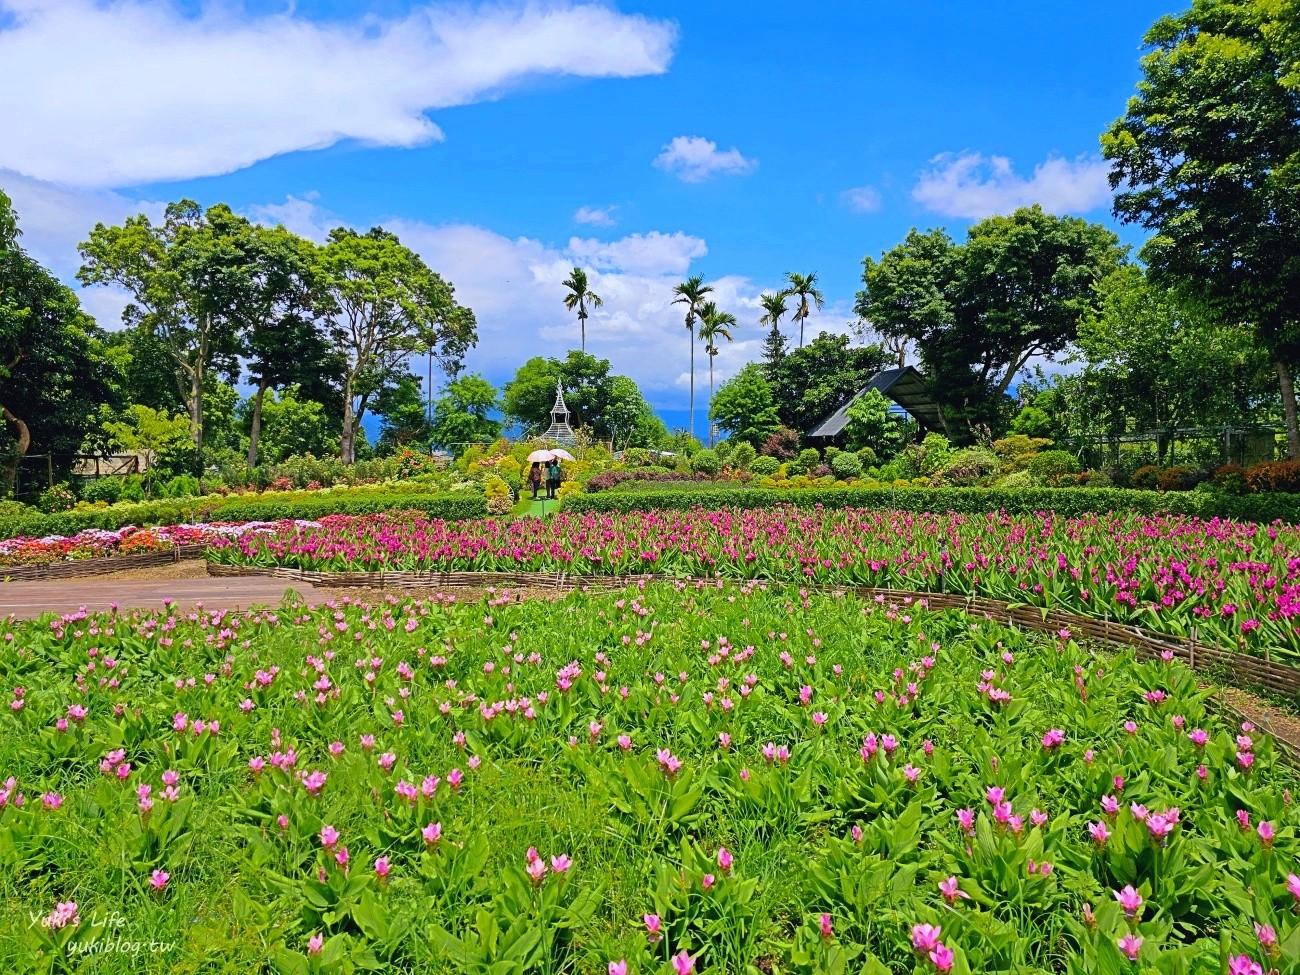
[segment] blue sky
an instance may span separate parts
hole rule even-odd
[[[114,221],[183,196],[219,202],[318,237],[337,224],[390,226],[451,281],[480,317],[482,341],[468,364],[500,384],[528,354],[560,354],[577,344],[577,329],[558,302],[566,267],[587,265],[607,305],[588,324],[588,349],[634,377],[670,421],[678,423],[686,397],[686,339],[668,290],[687,273],[703,274],[745,328],[715,362],[724,377],[758,354],[757,297],[791,270],[819,273],[828,307],[809,327],[846,328],[863,257],[893,246],[914,226],[946,226],[957,234],[975,218],[1031,202],[1112,224],[1097,136],[1123,109],[1138,76],[1141,35],[1156,18],[1181,6],[1165,2],[854,2],[795,5],[751,2],[456,5],[300,3],[212,7],[152,0],[93,4],[86,0],[0,0],[0,184],[17,203],[30,249],[67,279],[76,271],[76,243],[96,220]],[[85,294],[86,306],[111,328],[122,299],[101,289]],[[1141,241],[1135,230],[1116,227],[1128,244]]]

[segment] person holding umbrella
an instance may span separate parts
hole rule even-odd
[[[536,461],[532,463],[528,476],[528,483],[532,492],[532,500],[536,501],[538,498],[538,493],[541,487],[542,481],[541,461]]]
[[[547,466],[547,498],[551,500],[556,499],[561,477],[561,468],[559,458],[553,456]]]

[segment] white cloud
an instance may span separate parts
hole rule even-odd
[[[653,161],[655,166],[675,175],[684,182],[692,183],[701,182],[716,175],[743,175],[751,172],[757,167],[757,161],[744,157],[736,147],[720,153],[715,142],[698,136],[676,136]]]
[[[613,205],[601,208],[596,208],[583,205],[575,213],[573,218],[576,223],[606,227],[613,226],[616,222],[613,215],[618,207]]]
[[[318,204],[319,194],[312,190],[300,197],[288,195],[283,203],[255,205],[246,208],[245,215],[257,222],[270,225],[283,225],[287,230],[318,243],[324,243],[330,231],[344,222]]]
[[[928,209],[948,217],[977,219],[1037,203],[1050,212],[1082,214],[1108,204],[1111,199],[1107,162],[1096,157],[1082,156],[1073,161],[1053,156],[1036,167],[1028,179],[1015,173],[1010,158],[999,156],[984,157],[981,153],[966,152],[961,154],[943,154],[931,160],[932,168],[921,175],[911,197]]]
[[[880,192],[872,186],[862,186],[848,189],[841,193],[841,201],[849,209],[858,213],[872,213],[878,211],[882,205],[882,198]]]
[[[121,186],[226,173],[282,153],[325,147],[349,139],[372,145],[410,147],[444,137],[425,112],[497,97],[506,87],[532,76],[627,77],[665,72],[677,37],[674,24],[637,15],[624,15],[606,5],[555,0],[488,5],[420,5],[398,20],[368,17],[345,23],[319,23],[288,13],[253,16],[227,4],[204,4],[200,14],[188,19],[166,0],[0,0],[0,69],[0,166],[45,180],[84,186]]]
[[[684,274],[693,260],[707,256],[707,246],[703,239],[678,232],[667,234],[654,231],[647,234],[634,234],[612,242],[604,242],[591,239],[570,238],[567,251],[581,264],[590,265],[598,270],[618,270],[641,274]]]

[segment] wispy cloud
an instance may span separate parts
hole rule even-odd
[[[552,0],[416,6],[402,18],[363,17],[349,22],[316,23],[292,12],[256,16],[228,3],[202,4],[198,16],[186,17],[167,0],[0,0],[0,166],[45,180],[83,186],[121,186],[226,173],[279,154],[326,147],[347,139],[380,146],[408,147],[442,139],[443,133],[424,113],[494,97],[529,76],[628,77],[664,72],[671,60],[677,29],[670,22],[621,13],[606,4]]]
[[[575,213],[573,218],[576,223],[606,227],[615,225],[614,212],[618,209],[615,205],[599,208],[582,205]]]
[[[1025,178],[1016,173],[1009,158],[1001,156],[986,157],[976,151],[958,154],[943,154],[931,160],[931,168],[923,173],[912,193],[912,198],[931,211],[950,217],[977,219],[1037,203],[1050,212],[1079,214],[1089,212],[1110,203],[1111,198],[1107,163],[1098,157],[1082,156],[1073,161],[1053,156],[1035,167],[1032,176]]]
[[[693,136],[678,136],[673,139],[654,160],[654,165],[676,176],[684,182],[693,183],[701,182],[717,175],[743,175],[751,172],[757,167],[757,161],[745,157],[736,147],[726,151],[719,151],[716,143],[703,137]]]
[[[842,192],[840,196],[842,204],[856,213],[872,213],[878,211],[882,205],[882,198],[880,192],[872,186],[862,186],[848,189]]]

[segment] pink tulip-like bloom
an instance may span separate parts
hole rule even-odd
[[[706,873],[701,877],[701,885],[703,890],[709,890],[714,884],[716,880],[714,875]]]
[[[318,795],[325,784],[327,780],[327,775],[320,771],[314,771],[303,778],[302,783],[307,792],[312,795]]]
[[[1053,728],[1042,736],[1042,745],[1043,749],[1051,749],[1057,747],[1065,741],[1065,731]]]
[[[986,789],[986,799],[989,804],[995,805],[1004,801],[1005,793],[1001,787],[991,786]]]
[[[1111,834],[1104,822],[1097,822],[1089,825],[1088,829],[1091,837],[1098,846],[1104,845],[1110,837]]]
[[[1144,940],[1142,937],[1130,933],[1117,940],[1117,945],[1129,960],[1134,961],[1138,958],[1139,953]]]
[[[565,854],[551,857],[551,868],[554,873],[559,874],[565,873],[571,868],[573,861]]]
[[[1208,742],[1208,735],[1206,731],[1198,728],[1189,733],[1188,737],[1197,748],[1203,747]]]
[[[724,847],[720,847],[717,856],[717,861],[721,870],[725,873],[730,873],[733,867],[733,855]]]
[[[1265,975],[1263,966],[1253,961],[1249,956],[1243,954],[1230,958],[1228,970],[1229,975]]]
[[[951,904],[954,903],[959,899],[969,899],[970,895],[960,889],[957,876],[951,876],[938,883],[938,888],[944,900]]]
[[[863,837],[863,832],[860,826],[854,825],[851,829],[850,834],[852,839],[855,844],[861,844]]]
[[[632,741],[630,737],[626,735],[621,735],[617,737],[617,743],[620,748],[625,751],[630,750],[632,746]]]
[[[1127,916],[1131,918],[1137,915],[1140,911],[1144,902],[1142,896],[1130,885],[1126,885],[1123,890],[1113,892],[1116,900],[1125,911]]]
[[[154,890],[161,890],[165,888],[170,878],[170,874],[156,868],[151,874],[150,883]]]
[[[674,776],[682,767],[683,763],[671,753],[669,749],[664,748],[656,751],[657,759],[664,773],[670,777]]]
[[[1261,821],[1255,829],[1260,840],[1265,847],[1271,847],[1275,838],[1275,831],[1272,825],[1267,821]]]
[[[391,867],[388,856],[377,858],[374,865],[375,872],[381,882],[385,882],[389,875]]]
[[[973,836],[975,831],[975,815],[972,809],[964,808],[956,811],[956,815],[961,829],[968,834]]]
[[[547,868],[545,861],[540,858],[535,859],[530,859],[526,869],[529,876],[534,884],[540,884],[544,878]]]
[[[323,948],[324,940],[323,934],[317,932],[309,938],[307,944],[307,955],[313,955],[320,954]]]
[[[439,842],[441,837],[442,829],[440,822],[427,824],[421,831],[424,842],[429,845],[433,845]]]
[[[338,831],[331,825],[324,825],[320,832],[320,841],[323,847],[327,849],[331,849],[335,847],[340,837]]]
[[[1119,809],[1119,804],[1117,798],[1110,795],[1102,796],[1101,803],[1101,807],[1104,813],[1109,816],[1113,816],[1117,814]]]
[[[81,920],[78,913],[78,908],[76,902],[59,902],[49,915],[41,919],[42,926],[50,930],[58,930],[70,925],[74,926],[80,924]]]
[[[1130,811],[1133,819],[1139,822],[1145,822],[1150,812],[1144,806],[1135,802],[1130,804]]]
[[[1271,925],[1255,923],[1254,926],[1256,934],[1261,946],[1271,955],[1278,947],[1278,937],[1276,931]]]
[[[676,975],[691,975],[695,972],[694,965],[694,961],[685,950],[671,958]]]
[[[903,768],[903,773],[909,784],[915,784],[919,779],[922,770],[913,766],[909,763]]]
[[[814,724],[820,727],[824,725],[828,719],[828,715],[823,712],[814,712],[811,717]]]
[[[335,859],[338,865],[345,868],[349,861],[349,853],[346,846],[340,846],[335,854]]]
[[[930,951],[940,944],[941,927],[927,924],[915,924],[911,930],[911,939],[914,949],[922,953]]]
[[[829,941],[833,937],[832,915],[824,913],[819,916],[819,928],[821,937],[825,940]]]
[[[947,972],[952,969],[955,958],[954,952],[944,944],[940,943],[928,952],[928,958],[938,972]]]
[[[628,975],[628,963],[624,960],[609,962],[607,971],[608,975]]]
[[[662,935],[662,923],[660,917],[654,914],[644,914],[643,920],[650,942],[654,943],[658,941]]]
[[[1298,905],[1300,905],[1300,875],[1291,872],[1287,877],[1287,891],[1292,894]]]
[[[1245,831],[1251,829],[1249,814],[1245,809],[1236,810],[1236,816],[1241,830]]]

